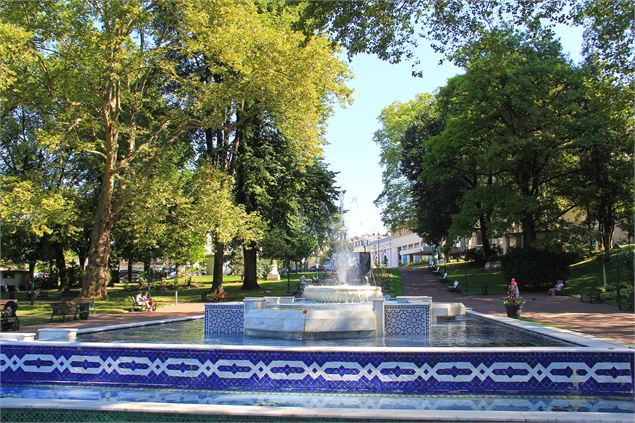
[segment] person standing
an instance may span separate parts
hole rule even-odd
[[[519,289],[517,282],[515,278],[512,278],[511,282],[508,289],[508,293],[509,297],[513,299],[520,298],[520,294]]]

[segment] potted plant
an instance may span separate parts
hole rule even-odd
[[[525,301],[522,297],[516,297],[511,295],[505,300],[504,304],[506,309],[507,316],[513,318],[520,318],[520,312]]]

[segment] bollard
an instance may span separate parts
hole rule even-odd
[[[178,291],[179,290],[175,291],[175,304],[178,304]]]

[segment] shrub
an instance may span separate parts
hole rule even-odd
[[[465,261],[469,262],[478,267],[482,267],[486,261],[485,254],[481,248],[474,248],[472,249],[468,249],[465,254]]]
[[[569,253],[548,251],[528,247],[523,249],[517,248],[513,249],[505,255],[501,259],[503,273],[507,280],[515,277],[520,287],[530,287],[536,289],[552,286],[556,280],[560,279],[567,280],[570,272],[569,266],[574,262],[574,255]]]
[[[499,247],[492,246],[492,251],[490,255],[486,256],[482,248],[478,248],[468,249],[465,254],[465,260],[472,263],[476,267],[482,268],[486,262],[490,261],[499,260],[501,252]]]

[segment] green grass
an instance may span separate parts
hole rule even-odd
[[[446,271],[441,265],[441,273],[448,271],[448,281],[460,280],[461,284],[461,290],[464,295],[476,295],[481,294],[481,286],[487,286],[488,294],[506,294],[507,283],[501,271],[488,272],[464,262],[453,262],[447,264]],[[593,288],[602,288],[602,256],[597,256],[572,265],[570,275],[567,281],[566,295],[578,295]],[[623,290],[628,285],[632,291],[633,283],[633,271],[625,267],[624,262],[629,251],[623,247],[618,250],[614,251],[607,266],[607,285],[609,289],[614,288],[619,278]],[[607,293],[606,298],[609,302],[614,301],[615,293]]]
[[[204,276],[191,276],[192,286],[187,286],[188,278],[179,278],[178,281],[172,280],[153,282],[150,288],[150,295],[159,307],[175,304],[175,291],[178,291],[178,303],[200,302],[202,293],[207,292],[212,286],[212,275]],[[242,290],[242,283],[239,276],[225,276],[222,281],[225,293],[225,301],[242,301],[245,297],[274,296],[283,296],[295,293],[296,287],[300,280],[300,276],[304,274],[308,281],[316,273],[291,273],[289,280],[290,293],[287,289],[287,280],[286,276],[280,281],[259,280],[259,289],[253,290]],[[17,296],[19,307],[18,314],[22,326],[46,323],[50,320],[51,312],[50,302],[59,302],[59,295],[56,290],[45,290],[49,295],[49,299],[35,301],[33,305],[26,298],[27,292],[19,292]],[[122,313],[130,310],[133,296],[139,291],[138,283],[121,283],[108,288],[108,299],[95,301],[96,314],[113,313]],[[179,283],[178,289],[171,288],[165,290],[163,286]],[[56,315],[54,322],[60,320]],[[318,275],[321,279],[323,275],[319,273]]]
[[[393,296],[402,296],[404,295],[404,291],[402,283],[401,284],[400,272],[398,268],[391,268],[393,269],[388,269],[388,273],[390,274],[390,278],[392,279],[393,291],[391,294]]]
[[[505,294],[507,290],[506,282],[501,271],[487,272],[479,268],[474,267],[468,263],[464,262],[452,262],[447,264],[445,270],[441,265],[441,273],[448,272],[448,281],[452,282],[456,280],[460,281],[461,293],[464,295],[481,295],[481,286],[486,286],[489,295]]]

